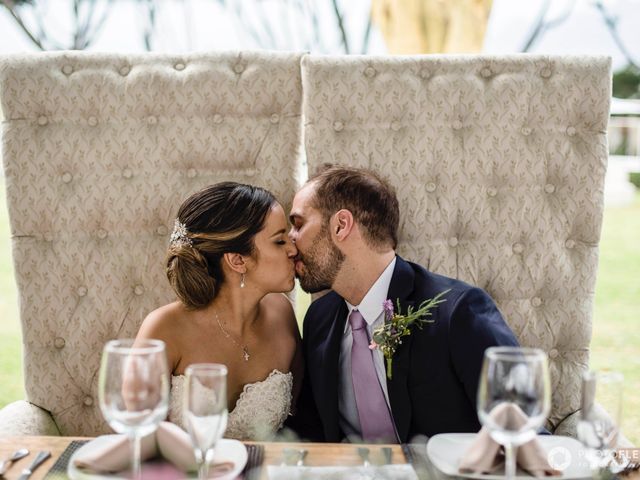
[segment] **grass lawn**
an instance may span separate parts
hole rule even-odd
[[[623,426],[625,433],[636,445],[640,445],[640,328],[636,328],[640,309],[640,194],[638,192],[634,203],[627,207],[606,208],[601,242],[591,360],[592,368],[616,368],[625,374],[625,387],[623,413]],[[14,283],[4,185],[4,181],[0,179],[0,408],[12,401],[23,398],[22,375],[22,347],[18,313],[16,288]],[[298,300],[298,316],[301,321],[308,304],[308,296],[299,291]]]

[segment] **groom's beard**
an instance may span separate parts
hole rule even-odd
[[[330,238],[328,229],[325,225],[317,236],[315,241],[312,246],[306,254],[298,253],[298,259],[303,263],[303,268],[301,272],[296,271],[296,275],[299,279],[301,288],[306,292],[310,293],[314,293],[331,288],[343,262],[345,261],[345,256],[333,243]]]

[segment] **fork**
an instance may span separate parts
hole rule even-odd
[[[358,454],[363,461],[363,466],[366,467],[370,467],[371,465],[369,458],[369,448],[365,447],[358,447],[357,450]]]

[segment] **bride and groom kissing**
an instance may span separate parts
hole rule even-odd
[[[429,436],[443,432],[474,432],[480,429],[475,406],[479,376],[485,348],[498,345],[517,345],[517,341],[492,300],[482,289],[431,272],[396,255],[400,207],[393,188],[374,171],[333,165],[315,175],[295,194],[289,218],[271,193],[259,187],[228,182],[212,185],[188,198],[179,209],[166,260],[166,274],[178,300],[148,314],[136,339],[163,339],[172,373],[170,420],[182,426],[182,395],[185,368],[192,363],[222,363],[228,366],[228,424],[225,436],[245,440],[274,439],[283,428],[292,429],[302,440],[327,441],[406,442],[417,435]],[[385,360],[384,345],[371,344],[372,334],[386,322],[383,303],[395,305],[397,314],[405,314],[441,294],[441,301],[430,310],[429,323],[398,335],[393,355]],[[305,317],[301,339],[292,305],[284,293],[293,290],[296,276],[305,292],[331,291],[311,303]]]

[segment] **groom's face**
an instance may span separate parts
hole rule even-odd
[[[315,188],[312,183],[304,186],[294,197],[290,218],[292,225],[289,235],[299,252],[295,258],[295,272],[304,291],[312,293],[331,288],[344,260],[344,255],[334,244],[330,234],[328,222],[324,220],[321,212],[312,206]]]

